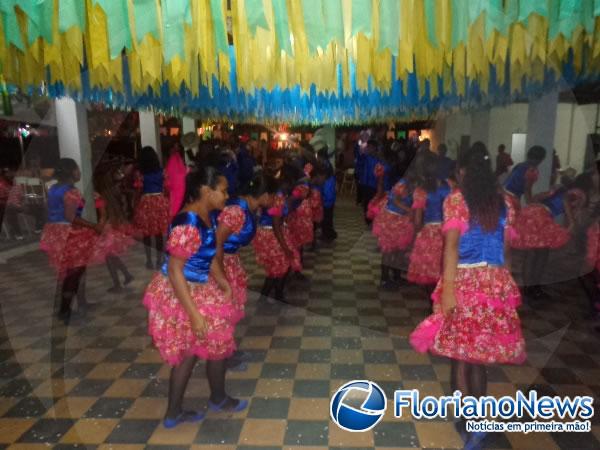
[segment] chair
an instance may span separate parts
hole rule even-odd
[[[349,189],[350,194],[353,194],[356,190],[356,183],[354,175],[355,171],[354,168],[349,168],[344,171],[339,192],[341,195]]]
[[[46,199],[46,190],[40,178],[35,178],[27,178],[27,182],[25,192],[25,196],[27,201],[37,204],[44,203]]]

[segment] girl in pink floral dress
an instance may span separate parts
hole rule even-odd
[[[108,289],[108,293],[117,293],[123,291],[119,275],[119,271],[124,278],[123,285],[127,285],[133,281],[133,277],[123,262],[120,257],[135,243],[134,237],[135,233],[134,227],[127,222],[119,188],[117,183],[113,176],[114,171],[108,167],[104,172],[99,174],[95,180],[96,193],[95,204],[100,223],[104,225],[102,234],[98,240],[94,254],[94,259],[105,263],[114,285]]]
[[[51,187],[48,193],[48,221],[43,230],[40,242],[41,249],[47,253],[50,263],[56,270],[62,286],[61,291],[61,302],[58,313],[59,318],[67,323],[71,317],[71,305],[73,298],[77,295],[79,314],[84,316],[87,306],[87,302],[85,297],[84,280],[86,268],[91,261],[92,254],[98,238],[98,234],[102,232],[102,225],[89,222],[81,217],[83,211],[84,203],[81,193],[74,185],[81,178],[81,172],[75,161],[69,158],[63,158],[59,162],[55,171],[55,176],[58,182]]]
[[[413,248],[411,252],[407,278],[410,282],[424,286],[430,296],[441,275],[442,267],[443,245],[442,223],[443,213],[443,202],[450,192],[450,188],[445,181],[438,180],[439,160],[435,155],[427,155],[423,161],[423,172],[419,185],[414,191],[412,207],[415,212],[415,227],[418,231]]]
[[[487,390],[486,364],[522,364],[526,357],[524,341],[517,309],[521,302],[520,292],[510,273],[508,238],[514,224],[515,211],[511,203],[500,193],[491,167],[490,158],[484,144],[477,142],[466,154],[460,163],[461,191],[452,193],[444,202],[444,262],[443,277],[439,282],[432,296],[434,303],[434,313],[419,324],[410,337],[411,344],[419,352],[431,352],[451,359],[451,377],[452,389],[461,391],[462,395],[483,396]],[[468,437],[462,428],[461,433],[470,440],[469,448],[474,448],[485,435],[473,434]]]
[[[142,236],[146,255],[146,265],[147,269],[161,268],[163,253],[163,239],[169,225],[170,215],[169,199],[164,193],[164,175],[157,154],[152,147],[146,146],[141,149],[138,163],[141,174],[136,181],[136,189],[140,190],[141,196],[135,205],[133,224]],[[156,266],[153,265],[151,256],[153,239],[156,252]]]
[[[167,242],[167,258],[160,271],[153,278],[146,290],[143,302],[149,313],[149,333],[163,360],[172,366],[169,384],[169,401],[163,425],[169,429],[183,422],[197,422],[205,416],[202,412],[189,412],[182,409],[183,396],[198,357],[206,359],[206,368],[210,389],[209,408],[214,411],[242,411],[247,405],[247,401],[234,399],[227,395],[225,389],[226,360],[235,350],[234,332],[236,307],[232,299],[231,288],[217,264],[212,264],[216,251],[216,216],[210,212],[224,207],[227,196],[227,180],[213,167],[205,167],[189,174],[186,179],[186,191],[183,209],[176,215],[171,224]]]

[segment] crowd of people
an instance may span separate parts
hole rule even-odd
[[[302,278],[304,252],[314,250],[319,227],[321,241],[330,242],[337,238],[333,217],[336,199],[336,178],[327,147],[316,150],[306,142],[280,154],[276,164],[263,167],[253,159],[243,138],[234,147],[217,143],[203,148],[189,165],[175,145],[163,170],[154,148],[142,148],[137,163],[99,166],[94,177],[97,223],[82,219],[83,199],[74,185],[80,178],[80,170],[72,159],[61,159],[55,171],[56,183],[48,192],[48,220],[40,241],[57,273],[61,284],[57,316],[66,323],[73,319],[72,302],[77,296],[78,316],[86,313],[85,272],[89,264],[106,263],[116,293],[134,279],[120,258],[138,238],[144,243],[147,268],[156,271],[142,298],[149,317],[149,333],[163,360],[172,367],[165,427],[202,420],[203,412],[182,410],[183,395],[198,357],[205,359],[210,391],[209,408],[214,411],[242,411],[248,401],[231,398],[225,391],[225,370],[243,366],[234,338],[236,324],[243,318],[249,279],[240,259],[240,249],[251,246],[265,276],[258,302],[286,302],[286,285],[291,277]],[[432,301],[432,313],[409,336],[415,350],[448,357],[452,362],[452,386],[466,395],[484,396],[487,388],[486,364],[522,363],[527,356],[517,310],[523,297],[534,303],[548,298],[541,286],[550,251],[574,242],[581,253],[581,279],[594,311],[600,311],[598,206],[600,194],[599,169],[576,175],[572,169],[561,171],[555,163],[549,190],[534,194],[540,166],[549,153],[537,145],[528,150],[526,161],[515,166],[500,152],[503,166],[494,168],[486,146],[478,141],[453,161],[442,144],[434,153],[428,140],[416,144],[400,141],[379,142],[365,130],[355,144],[356,199],[381,252],[381,289],[394,291],[409,283],[422,286]],[[522,289],[517,286],[511,271],[511,250],[522,252]],[[473,449],[486,435],[466,432],[463,422],[457,422],[457,429]]]

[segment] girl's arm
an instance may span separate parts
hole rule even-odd
[[[211,273],[222,291],[228,296],[231,294],[231,288],[228,280],[225,274],[224,261],[224,250],[223,245],[232,233],[230,229],[221,223],[217,229],[216,238],[217,236],[217,249],[216,254],[211,264]]]
[[[420,231],[423,225],[423,222],[424,210],[421,208],[414,210],[414,219],[415,231]]]
[[[189,316],[192,326],[192,328],[198,337],[200,337],[204,335],[207,329],[206,321],[202,315],[198,312],[192,299],[188,285],[183,273],[183,269],[185,264],[185,260],[170,254],[168,266],[168,276],[176,296],[179,301]]]
[[[78,206],[74,202],[64,201],[65,215],[66,220],[72,224],[79,227],[89,228],[92,229],[98,233],[101,233],[103,228],[103,224],[101,223],[96,224],[77,216],[77,212]]]
[[[455,287],[455,281],[457,272],[458,260],[458,249],[460,238],[460,231],[457,229],[451,229],[446,232],[444,239],[444,252],[442,290],[442,296],[441,301],[442,311],[444,315],[448,315],[453,311],[456,306]]]
[[[575,219],[575,214],[573,210],[573,204],[569,201],[568,197],[568,193],[565,193],[562,198],[565,213],[566,221],[567,228],[572,231],[575,225],[576,220]]]

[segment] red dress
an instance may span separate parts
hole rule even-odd
[[[443,242],[442,225],[437,223],[430,223],[424,225],[417,235],[410,256],[410,260],[407,278],[410,282],[421,285],[429,285],[436,284],[440,278],[442,269],[443,249]],[[414,190],[413,199],[413,209],[425,209],[427,201],[427,192],[420,188]]]
[[[392,210],[384,203],[379,206],[381,209],[378,214],[374,216],[372,231],[373,235],[377,238],[379,247],[383,253],[387,253],[406,250],[412,243],[414,236],[414,227],[410,213],[401,214]],[[408,194],[407,186],[402,180],[395,185],[390,193],[379,200],[385,199],[386,203],[391,200],[392,196],[397,199],[407,198]]]
[[[166,234],[170,223],[170,205],[168,197],[162,192],[156,193],[143,193],[134,211],[133,224],[137,231],[144,237],[157,236],[162,236]],[[143,185],[141,179],[138,175],[135,184],[136,189],[141,190]]]
[[[278,241],[271,225],[259,225],[255,239],[253,241],[253,245],[255,252],[256,262],[264,268],[268,277],[275,278],[283,277],[291,268],[294,271],[301,271],[302,269],[298,248],[294,246],[289,228],[284,224],[282,228],[283,237],[288,247],[293,253],[291,260],[287,258]],[[285,199],[282,195],[278,195],[276,199],[274,207],[263,213],[271,217],[283,217],[285,208]]]
[[[226,277],[230,284],[232,291],[234,305],[236,312],[232,319],[235,324],[245,316],[245,305],[247,301],[248,276],[243,266],[239,253],[235,253],[224,253],[223,262]],[[219,225],[224,225],[234,234],[239,234],[245,223],[246,216],[241,207],[237,205],[225,206],[218,218]]]
[[[222,360],[232,355],[236,347],[234,338],[235,324],[232,319],[235,313],[235,308],[225,297],[212,277],[205,283],[187,282],[191,296],[196,308],[204,318],[207,325],[207,332],[202,338],[198,338],[192,329],[188,314],[175,294],[169,278],[161,273],[156,273],[144,293],[143,304],[148,310],[148,321],[149,333],[163,360],[171,366],[178,366],[186,357],[195,356],[210,360]],[[201,238],[198,228],[190,225],[178,225],[172,229],[168,238],[167,247],[168,254],[187,260],[201,248]]]
[[[317,223],[318,224],[322,222],[324,213],[322,197],[319,188],[312,188],[310,195],[310,202],[312,214],[312,219],[313,223]]]
[[[475,267],[458,267],[455,283],[456,310],[445,318],[441,311],[442,280],[440,280],[432,296],[434,313],[419,324],[410,337],[411,345],[419,352],[429,351],[434,354],[477,364],[520,364],[526,360],[525,343],[517,310],[521,302],[520,292],[509,270],[504,266],[483,265]],[[469,229],[469,210],[461,193],[457,192],[450,195],[444,203],[444,232],[453,229],[459,230],[462,237]],[[504,231],[506,240],[513,232],[512,228],[515,218],[515,211],[510,201],[506,199],[507,215]]]
[[[110,223],[106,223],[101,234],[98,238],[92,258],[95,262],[104,262],[107,256],[116,256],[124,254],[135,242],[134,236],[135,234],[135,228],[129,223],[114,225]],[[106,208],[106,200],[98,194],[96,194],[95,205],[97,209],[101,209]]]
[[[309,187],[305,185],[302,185],[295,188],[292,195],[298,199],[302,199],[302,201],[296,210],[290,213],[286,220],[291,234],[292,242],[295,247],[300,248],[306,244],[312,243],[314,239],[314,233],[312,209],[309,197],[310,192]]]
[[[98,239],[97,233],[93,230],[89,228],[75,226],[66,222],[49,222],[44,226],[40,241],[40,248],[47,253],[50,264],[54,267],[61,278],[64,277],[69,269],[84,267],[92,262],[92,255]],[[65,208],[77,208],[80,212],[83,208],[84,202],[79,190],[73,187],[64,194],[64,202]]]

